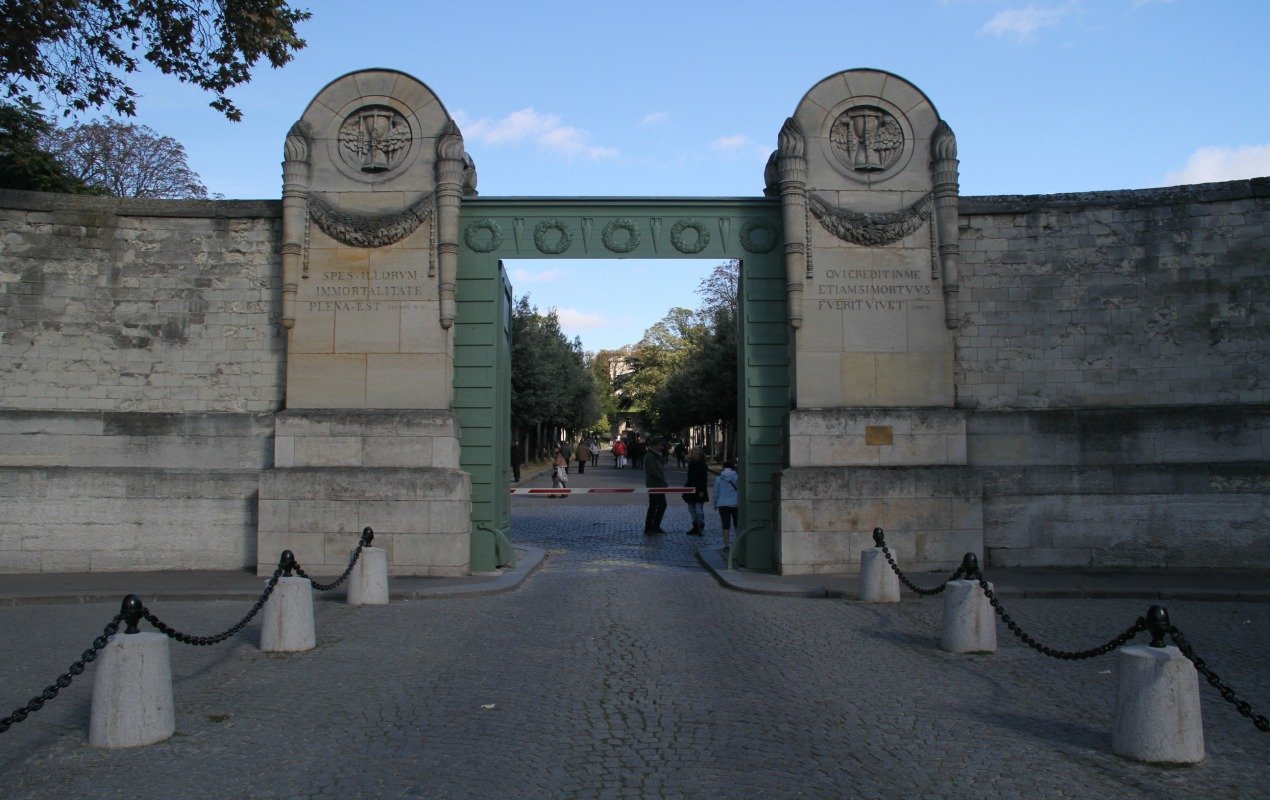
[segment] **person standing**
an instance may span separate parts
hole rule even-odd
[[[644,454],[643,461],[646,488],[663,488],[667,487],[664,469],[664,443],[660,440],[654,440],[651,449]],[[644,534],[648,535],[666,533],[660,526],[667,506],[665,494],[657,493],[649,493],[648,508],[646,515]]]
[[[578,472],[580,475],[585,473],[585,467],[590,460],[591,454],[587,439],[583,438],[579,443],[574,453],[574,457],[578,465]]]
[[[627,445],[625,440],[620,438],[613,443],[613,450],[615,457],[616,468],[625,469],[627,465],[626,463]]]
[[[568,461],[564,456],[561,448],[557,447],[554,453],[552,471],[552,489],[567,489],[567,467]],[[566,496],[562,494],[553,494],[549,497],[556,498],[560,498]]]
[[[694,493],[684,495],[684,499],[688,503],[692,524],[691,530],[687,531],[687,535],[703,536],[705,523],[704,506],[708,499],[707,483],[708,479],[708,472],[703,453],[700,449],[693,447],[687,454],[687,476],[684,486],[694,488]]]
[[[687,450],[685,443],[681,440],[676,442],[673,448],[673,452],[676,458],[677,466],[679,468],[685,468],[685,457]]]
[[[592,467],[598,469],[598,462],[602,445],[598,435],[592,435],[590,444]]]
[[[569,463],[572,452],[572,445],[569,438],[567,437],[561,442],[560,449],[565,461],[565,473],[567,476]]]
[[[524,460],[521,445],[519,439],[515,439],[511,445],[510,460],[514,482],[519,483],[521,479],[521,467]]]
[[[723,469],[717,477],[714,486],[715,492],[714,505],[719,514],[722,526],[723,552],[727,553],[730,549],[730,532],[733,527],[739,528],[737,512],[739,497],[738,487],[739,477],[734,467],[734,463],[730,460],[723,463]]]
[[[628,454],[633,468],[638,469],[643,469],[643,458],[646,451],[646,447],[644,437],[637,435],[632,437],[628,444]]]

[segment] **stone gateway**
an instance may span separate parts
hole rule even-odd
[[[1270,566],[1267,520],[1267,292],[1270,288],[1270,178],[1163,189],[1048,196],[961,197],[955,131],[917,87],[883,70],[845,70],[814,85],[779,129],[759,195],[749,199],[508,199],[477,196],[477,171],[455,122],[429,87],[401,72],[378,69],[343,75],[320,91],[285,137],[281,202],[147,201],[0,191],[0,572],[258,568],[267,574],[287,547],[316,576],[341,571],[355,533],[371,525],[394,574],[457,575],[494,569],[514,557],[508,493],[510,288],[504,258],[740,258],[739,419],[743,562],[789,574],[856,570],[876,525],[906,568],[951,570],[969,550],[995,565]]]

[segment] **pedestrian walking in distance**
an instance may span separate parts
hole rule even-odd
[[[521,479],[521,467],[524,461],[521,444],[519,439],[515,439],[511,445],[510,460],[514,482],[519,483]]]
[[[727,553],[730,549],[730,532],[734,527],[739,530],[737,511],[739,496],[738,487],[739,477],[733,461],[724,461],[722,470],[715,480],[714,488],[715,492],[714,505],[720,517],[722,526],[723,553]]]
[[[590,442],[591,460],[593,468],[598,468],[598,463],[602,446],[598,436],[592,436]]]
[[[643,461],[646,488],[664,488],[668,486],[665,476],[665,442],[655,439],[650,449],[644,454]],[[648,535],[666,533],[660,526],[667,506],[665,494],[650,492],[646,516],[644,533]]]
[[[586,439],[583,439],[578,445],[574,453],[574,457],[578,465],[578,472],[580,475],[585,473],[585,468],[590,460],[591,456],[590,448]]]
[[[684,485],[695,490],[691,493],[685,493],[684,499],[688,506],[692,522],[692,527],[686,534],[696,536],[703,536],[705,523],[704,507],[709,498],[707,490],[708,473],[704,455],[700,448],[693,447],[687,454],[687,477]]]
[[[554,453],[553,459],[552,476],[552,489],[567,488],[567,481],[568,477],[567,468],[568,463],[564,456],[561,448],[557,447]],[[555,498],[560,498],[566,495],[551,494],[550,497]]]
[[[562,454],[565,461],[565,474],[567,475],[569,471],[569,463],[572,452],[572,445],[569,439],[565,438],[561,443],[560,448]]]

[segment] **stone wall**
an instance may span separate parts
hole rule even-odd
[[[1265,364],[1270,328],[1265,306],[1270,272],[1270,178],[1166,189],[1031,197],[963,198],[961,225],[962,272],[956,357],[958,406],[968,410],[967,460],[983,476],[984,551],[993,565],[1130,566],[1268,566],[1270,391]]]
[[[271,202],[207,201],[146,201],[0,191],[0,408],[165,412],[271,412],[281,406],[284,340],[278,321],[279,204]]]
[[[278,202],[145,201],[0,191],[0,572],[236,568],[255,564],[258,474],[272,462],[273,414],[281,405],[284,350],[278,319]]]
[[[961,205],[961,272],[956,353],[957,406],[970,409],[1264,403],[1270,401],[1270,385],[1265,368],[1267,321],[1264,302],[1270,286],[1270,178],[1163,189],[1046,196],[963,198]]]

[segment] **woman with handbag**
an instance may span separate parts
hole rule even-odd
[[[560,488],[567,489],[567,461],[560,447],[557,447],[554,452],[552,471],[552,489]],[[550,497],[555,498],[565,497],[565,495],[552,494]]]
[[[687,531],[687,535],[703,536],[705,523],[704,506],[708,499],[707,487],[708,473],[703,452],[700,448],[693,447],[688,453],[687,476],[684,486],[693,487],[696,491],[682,495],[688,505],[693,524],[691,530]]]

